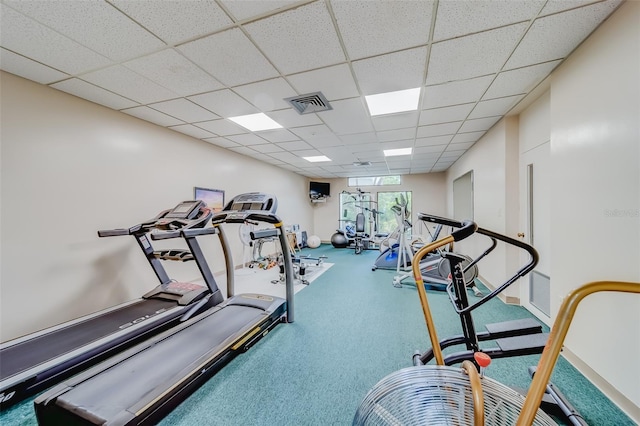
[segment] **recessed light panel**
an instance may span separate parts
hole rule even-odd
[[[229,117],[229,121],[230,120],[251,131],[258,131],[275,129],[282,128],[282,126],[269,117],[263,113],[258,113],[243,116]]]
[[[420,92],[420,88],[414,88],[416,89],[411,89],[366,96],[365,97],[371,116],[389,114],[417,110],[419,101]]]
[[[399,149],[393,149],[383,150],[385,157],[396,156],[411,155],[412,153],[412,148],[401,148]]]
[[[302,158],[310,162],[323,162],[332,161],[332,160],[325,156],[312,156],[308,157],[304,157]]]

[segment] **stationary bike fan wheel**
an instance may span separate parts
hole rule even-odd
[[[477,264],[467,270],[464,274],[464,278],[466,287],[474,287],[475,285],[474,281],[478,275],[478,269]],[[441,277],[445,277],[449,276],[450,270],[450,266],[447,260],[443,259],[438,265],[438,272]],[[466,259],[460,263],[463,270],[471,263],[473,262],[473,259],[465,255],[461,255]]]
[[[458,367],[428,365],[404,368],[385,377],[370,390],[358,408],[353,421],[352,425],[404,425],[408,426],[443,425],[474,425],[473,395],[469,377]],[[504,425],[515,425],[524,402],[524,397],[512,389],[486,376],[481,379],[484,399],[485,425],[497,426]],[[533,425],[557,425],[554,421],[539,409]]]

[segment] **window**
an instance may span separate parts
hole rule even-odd
[[[385,176],[363,177],[348,178],[348,186],[352,187],[363,186],[372,186],[395,185],[401,185],[401,175],[394,175],[392,176]]]

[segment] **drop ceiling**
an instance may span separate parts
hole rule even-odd
[[[593,1],[575,0],[469,1],[429,0],[327,0],[299,1],[277,0],[156,0],[59,0],[55,1],[1,0],[0,69],[255,159],[313,178],[325,178],[420,173],[444,171],[554,70],[563,60],[621,4],[622,0]],[[371,117],[364,96],[421,87],[418,111]],[[284,99],[321,91],[333,109],[301,115]],[[251,132],[229,120],[232,116],[263,112],[281,125],[281,129]],[[384,157],[382,150],[413,147],[412,156]],[[302,157],[324,155],[333,161],[312,164]]]

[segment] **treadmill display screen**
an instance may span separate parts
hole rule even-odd
[[[165,216],[171,218],[176,218],[185,219],[189,217],[189,215],[198,204],[195,200],[191,202],[184,202],[179,204]]]

